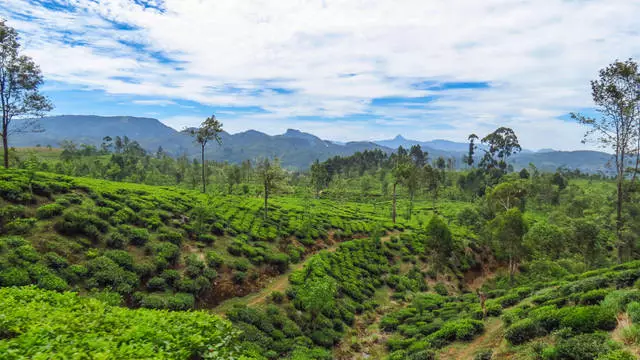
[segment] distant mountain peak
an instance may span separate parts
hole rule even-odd
[[[292,129],[290,128],[286,130],[286,132],[282,135],[287,136],[296,136],[303,135],[305,134],[301,131],[296,129]]]
[[[398,141],[406,141],[406,140],[402,135],[398,134],[393,140]]]

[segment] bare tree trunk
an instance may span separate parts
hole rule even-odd
[[[636,159],[636,161],[634,171],[632,177],[631,183],[634,185],[636,180],[638,172],[640,169],[640,120],[638,120],[639,124],[638,132],[637,137]]]
[[[396,189],[397,183],[394,182],[393,186],[393,190],[392,209],[392,220],[395,225],[396,221]]]
[[[268,215],[268,198],[269,194],[268,191],[268,187],[265,183],[265,188],[264,207],[264,219],[266,222]]]
[[[204,143],[201,147],[201,151],[202,167],[202,175],[203,189],[203,193],[206,193],[206,170],[205,157],[204,152],[205,148]]]
[[[8,140],[8,136],[6,127],[4,128],[3,129],[3,133],[2,138],[3,144],[4,164],[5,169],[9,169],[9,157]]]
[[[616,234],[618,242],[618,262],[621,263],[623,259],[623,249],[624,245],[622,241],[622,233],[623,223],[622,214],[623,192],[623,187],[624,175],[620,176],[617,182],[617,192],[616,215]]]

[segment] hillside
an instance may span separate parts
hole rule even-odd
[[[295,190],[279,193],[269,201],[267,217],[263,212],[264,199],[250,194],[206,194],[175,187],[141,185],[13,169],[0,171],[0,286],[4,288],[0,309],[16,309],[0,323],[0,347],[24,357],[48,353],[47,344],[61,353],[82,352],[97,353],[96,342],[102,344],[105,355],[144,357],[151,341],[162,344],[165,358],[181,358],[214,351],[242,353],[258,359],[450,359],[471,358],[492,348],[495,359],[523,359],[534,351],[558,354],[547,359],[575,359],[564,355],[579,346],[586,355],[582,360],[605,356],[627,356],[625,351],[636,351],[632,337],[635,302],[640,299],[633,287],[640,274],[638,261],[595,271],[610,264],[611,231],[604,225],[611,210],[607,197],[612,188],[609,181],[585,179],[558,180],[554,174],[535,174],[523,180],[518,173],[506,174],[481,202],[462,188],[466,173],[447,172],[438,200],[421,194],[410,202],[406,192],[400,192],[397,223],[390,220],[391,199],[361,198],[358,182],[344,182],[318,200],[302,194],[303,185],[290,181]],[[502,187],[527,184],[527,202],[507,211],[495,209],[492,204]],[[512,235],[520,230],[522,258],[515,274],[509,274],[504,237]],[[85,330],[78,330],[69,318],[91,319],[108,313],[109,333],[103,320]],[[182,336],[196,321],[199,331],[220,334]],[[182,312],[190,309],[209,310],[226,318],[230,323],[200,312]],[[617,316],[630,319],[612,334],[595,332],[615,329]],[[485,319],[477,289],[487,296]],[[133,333],[124,330],[132,320],[139,324]],[[65,328],[77,329],[67,338],[61,337]],[[594,342],[607,342],[608,346],[588,347]],[[54,329],[42,335],[39,328]],[[128,341],[131,348],[116,345]]]
[[[65,140],[70,140],[79,144],[84,143],[99,147],[105,136],[126,136],[139,142],[144,149],[154,153],[160,146],[167,152],[175,156],[185,154],[194,157],[199,156],[199,148],[194,144],[193,139],[184,133],[175,130],[154,119],[123,116],[117,117],[110,117],[75,115],[62,115],[64,116],[45,117],[37,121],[44,132],[14,134],[11,138],[11,146],[18,147],[51,146],[56,147]],[[239,163],[245,160],[253,160],[265,157],[278,157],[284,166],[295,168],[307,168],[315,159],[324,160],[330,157],[350,155],[358,151],[380,149],[386,152],[392,151],[370,142],[352,142],[340,144],[322,140],[313,135],[290,129],[285,134],[272,136],[253,130],[235,134],[221,133],[222,147],[212,143],[207,150],[207,157],[212,160]],[[20,122],[16,120],[15,127],[20,126]]]
[[[414,145],[420,145],[424,151],[428,152],[431,159],[439,157],[455,159],[457,168],[464,167],[461,160],[468,150],[468,144],[446,140],[420,141],[406,139],[400,135],[393,139],[373,142],[367,141],[358,141],[342,143],[323,140],[311,134],[289,128],[284,134],[272,136],[254,130],[250,130],[236,134],[222,133],[222,145],[212,144],[207,148],[207,157],[215,161],[235,163],[267,157],[279,157],[284,167],[306,170],[315,159],[322,161],[335,156],[346,156],[367,150],[379,149],[388,154],[400,146],[408,148]],[[100,147],[104,136],[127,136],[132,140],[138,141],[144,149],[154,153],[160,146],[167,152],[175,156],[185,154],[196,158],[199,154],[199,149],[190,137],[167,126],[155,119],[130,117],[109,117],[74,115],[44,117],[39,123],[45,132],[16,134],[11,137],[11,145],[17,147],[27,147],[51,145],[56,148],[63,140],[71,140],[79,144],[84,143]],[[517,170],[527,167],[531,163],[537,166],[540,170],[553,171],[560,167],[594,173],[601,171],[608,172],[607,165],[611,157],[603,152],[589,151],[573,151],[565,152],[546,149],[539,152],[524,151],[513,157],[512,162]]]

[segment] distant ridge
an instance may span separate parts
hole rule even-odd
[[[323,161],[334,156],[347,156],[359,151],[378,149],[386,153],[391,153],[400,146],[408,148],[414,145],[420,145],[424,151],[428,152],[431,159],[441,156],[448,158],[455,158],[457,165],[461,167],[461,158],[468,150],[468,144],[441,139],[429,141],[420,141],[407,139],[400,134],[391,140],[339,142],[324,140],[312,134],[295,129],[287,129],[284,134],[272,136],[255,130],[249,130],[235,134],[221,133],[222,146],[213,143],[208,147],[207,156],[212,160],[238,163],[248,159],[253,160],[263,157],[279,157],[285,167],[304,169],[317,159]],[[155,152],[161,145],[164,150],[173,155],[198,156],[199,150],[189,135],[165,125],[157,119],[126,116],[62,115],[42,118],[39,123],[45,131],[41,133],[29,133],[12,135],[10,139],[11,146],[19,147],[51,145],[55,147],[65,140],[99,146],[105,136],[126,136],[137,141],[146,149]],[[542,170],[553,171],[561,166],[588,172],[607,171],[606,165],[610,158],[609,154],[593,151],[575,151],[565,152],[548,149],[542,149],[537,152],[525,151],[513,157],[512,163],[516,169],[526,167],[532,163]]]

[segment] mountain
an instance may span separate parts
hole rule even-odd
[[[187,134],[183,134],[165,125],[156,119],[125,116],[118,116],[108,117],[89,115],[63,115],[42,118],[38,120],[39,126],[45,131],[36,133],[22,133],[11,135],[11,146],[19,147],[40,145],[44,146],[49,145],[56,147],[64,140],[71,140],[75,142],[98,146],[102,143],[105,136],[127,136],[131,139],[139,142],[144,148],[154,151],[161,145],[166,150],[172,153],[179,153],[181,149],[193,147],[192,140]],[[13,124],[18,129],[21,125],[21,120],[16,120]]]
[[[322,161],[334,156],[347,156],[359,151],[378,149],[390,154],[400,146],[407,148],[419,144],[432,160],[440,156],[447,158],[455,158],[460,166],[462,157],[468,150],[468,144],[446,140],[419,141],[407,139],[399,135],[392,139],[373,142],[357,141],[344,143],[324,140],[314,135],[294,129],[288,129],[284,134],[272,136],[255,130],[249,130],[235,134],[221,133],[222,145],[211,143],[207,148],[207,157],[212,160],[238,163],[248,159],[253,160],[263,157],[279,157],[284,167],[304,169],[317,159]],[[105,136],[126,136],[137,141],[147,150],[156,151],[159,146],[172,155],[199,156],[199,149],[187,132],[180,132],[165,125],[156,119],[125,116],[110,117],[78,115],[64,115],[42,118],[39,122],[45,132],[13,134],[10,139],[11,146],[20,147],[40,145],[58,146],[62,141],[66,140],[98,146],[102,143]],[[549,149],[542,149],[536,152],[525,150],[513,157],[511,161],[516,169],[527,167],[531,162],[541,170],[552,171],[562,166],[587,172],[607,171],[606,165],[612,156],[605,153],[594,151],[572,151],[566,152]],[[20,126],[20,121],[15,121],[14,126]]]
[[[189,156],[199,156],[199,148],[194,143],[193,139],[185,132],[180,132],[163,124],[158,119],[123,116],[110,117],[78,115],[64,115],[43,118],[39,120],[40,127],[45,131],[36,133],[21,133],[12,135],[10,140],[11,146],[19,147],[51,145],[55,147],[65,140],[98,146],[102,143],[105,136],[125,136],[137,141],[147,150],[155,152],[160,145],[167,152],[173,155],[187,154]],[[390,153],[392,150],[371,142],[351,142],[342,144],[323,140],[311,134],[289,128],[284,134],[272,136],[255,130],[250,130],[235,134],[221,133],[222,145],[211,142],[207,147],[207,157],[212,160],[238,163],[248,159],[252,160],[263,157],[278,157],[284,166],[292,168],[306,168],[317,159],[323,161],[336,155],[347,156],[359,151],[378,149]],[[14,126],[19,127],[21,121],[15,121]]]
[[[441,154],[456,153],[467,153],[469,145],[465,142],[457,142],[441,139],[437,139],[429,141],[421,141],[406,139],[401,135],[397,135],[394,139],[388,140],[383,140],[375,141],[376,144],[396,149],[400,146],[408,149],[414,145],[420,145],[421,149],[428,151],[431,155],[437,154],[437,156],[441,156]]]

